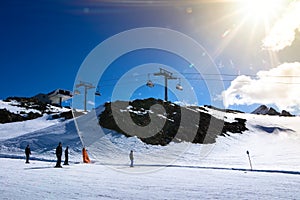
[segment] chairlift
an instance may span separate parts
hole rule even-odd
[[[182,91],[183,89],[183,87],[179,84],[177,84],[176,86],[176,90],[177,89]]]
[[[148,74],[148,80],[146,84],[147,86],[151,88],[154,87],[154,83],[150,80],[150,74]]]
[[[176,89],[182,91],[183,89],[182,85],[181,87],[181,82],[179,78],[179,82],[176,86]]]
[[[80,93],[80,91],[79,90],[75,90],[74,93],[75,95],[79,95]]]
[[[154,87],[154,83],[150,80],[148,80],[146,84],[147,86],[151,88]]]
[[[101,94],[98,87],[97,88],[97,89],[95,93],[96,96],[101,96]]]

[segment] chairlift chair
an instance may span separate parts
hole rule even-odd
[[[179,82],[176,86],[176,89],[182,91],[183,89],[183,87],[181,85],[181,80],[179,78]]]
[[[176,86],[176,90],[177,89],[182,91],[183,89],[183,87],[179,84],[177,84]]]
[[[154,83],[150,80],[150,74],[148,74],[148,80],[146,84],[147,86],[151,88],[154,87]]]
[[[99,89],[97,86],[97,89],[95,93],[96,96],[101,96],[101,92],[100,94]]]
[[[79,90],[75,90],[74,93],[75,95],[79,95],[80,93],[80,91]]]
[[[152,81],[150,80],[148,80],[146,84],[147,86],[151,88],[155,86],[154,85]]]

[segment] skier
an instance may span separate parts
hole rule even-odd
[[[62,148],[62,145],[60,141],[56,149],[56,152],[57,162],[55,167],[60,168],[62,167],[61,164]]]
[[[31,152],[29,144],[28,144],[25,149],[26,160],[26,164],[29,164],[29,159]]]
[[[64,165],[69,165],[68,160],[68,152],[69,154],[68,149],[68,145],[65,150],[65,158]]]
[[[129,156],[131,162],[130,167],[133,167],[133,163],[134,159],[133,154],[133,150],[131,150]]]
[[[83,162],[86,163],[90,163],[91,162],[87,153],[87,151],[85,147],[84,146],[82,150],[83,158]]]

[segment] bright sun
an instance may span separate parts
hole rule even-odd
[[[256,22],[260,20],[265,20],[263,21],[269,20],[277,15],[278,11],[282,8],[283,4],[283,0],[241,0],[241,11],[246,15],[247,19],[252,19],[256,21]]]

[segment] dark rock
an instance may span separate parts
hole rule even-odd
[[[42,116],[44,114],[53,114],[52,119],[62,118],[69,119],[73,118],[73,115],[71,111],[60,113],[55,113],[49,110],[50,104],[48,104],[44,103],[33,97],[28,98],[26,97],[9,97],[6,99],[2,101],[9,102],[17,101],[17,104],[13,104],[11,105],[23,108],[27,110],[31,109],[38,110],[35,112],[30,112],[28,113],[24,111],[19,111],[21,112],[16,114],[4,109],[0,110],[0,123],[7,123],[21,121],[30,120],[35,119]]]
[[[150,98],[151,99],[140,100],[136,100],[132,102],[118,101],[111,103],[105,103],[105,109],[99,116],[99,123],[102,127],[116,131],[128,137],[132,136],[136,136],[146,143],[154,145],[168,145],[171,141],[178,142],[207,143],[214,143],[217,137],[227,135],[227,132],[237,133],[241,133],[247,129],[245,124],[246,120],[237,118],[236,122],[230,123],[214,117],[207,113],[206,112],[207,110],[200,107],[181,107],[175,104],[156,99]],[[150,123],[157,124],[163,120],[162,118],[166,119],[165,123],[162,129],[154,126],[152,130],[145,130],[149,132],[132,134],[136,132],[136,130],[130,128],[130,124],[134,123],[135,125],[142,126],[146,126]],[[115,121],[124,122],[127,131],[122,130]],[[154,105],[161,105],[164,109],[164,113],[161,113],[161,109],[155,109]],[[142,137],[146,135],[151,135],[151,137]],[[129,115],[132,120],[128,120],[128,113]],[[150,134],[154,132],[158,134],[154,135]],[[184,116],[185,119],[180,119]]]
[[[16,114],[9,111],[5,109],[0,109],[0,123],[8,123],[22,121],[33,119],[43,116],[41,114],[37,113],[30,112],[26,114]]]
[[[279,117],[280,113],[275,110],[275,109],[271,107],[267,113],[267,115],[278,115]]]
[[[12,122],[23,121],[23,117],[19,114],[12,113],[5,109],[0,109],[0,123],[8,123]]]
[[[259,114],[266,115],[268,113],[269,109],[266,105],[262,105],[260,106],[252,112],[250,113],[255,114]]]
[[[289,117],[296,116],[294,115],[293,115],[289,112],[285,110],[282,110],[281,114],[280,115],[280,116],[284,116]]]
[[[281,113],[277,111],[273,108],[272,107],[270,108],[264,105],[262,105],[260,106],[252,112],[252,114],[256,114],[269,115],[286,116],[295,116],[290,113],[284,110],[283,109]]]
[[[223,109],[215,107],[211,105],[204,105],[204,107],[205,107],[216,110],[229,113],[244,113],[244,112],[237,110],[227,109]]]
[[[52,115],[52,119],[56,119],[63,118],[66,120],[68,119],[72,119],[73,118],[73,114],[72,111],[66,111],[68,112],[57,113],[59,114],[54,114]],[[74,112],[74,114],[77,118],[78,117],[82,115],[84,115],[84,113],[82,112]]]

